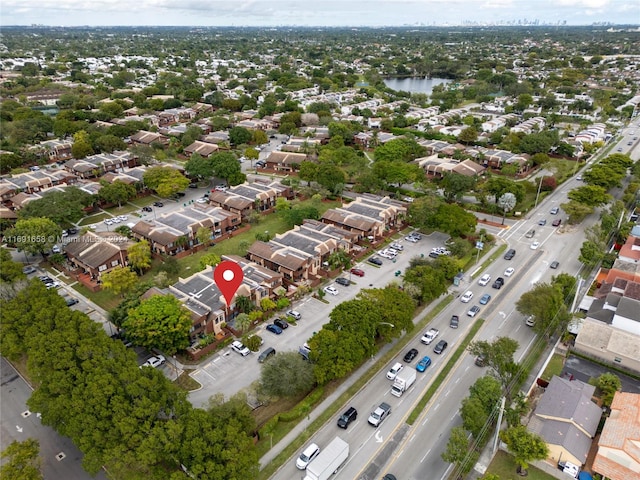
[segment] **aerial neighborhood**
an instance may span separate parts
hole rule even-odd
[[[640,477],[640,61],[640,38],[637,27],[415,27],[344,29],[89,27],[62,28],[5,26],[0,36],[0,230],[0,352],[5,373],[12,364],[33,389],[22,406],[54,430],[11,434],[1,445],[8,458],[0,476],[10,478],[24,448],[35,478],[272,479],[383,478],[499,478],[500,467],[523,475],[534,469],[538,477],[625,480]],[[78,455],[47,460],[51,434],[69,438]],[[242,272],[230,297],[214,272],[231,262]],[[14,412],[3,406],[3,427],[12,426]]]

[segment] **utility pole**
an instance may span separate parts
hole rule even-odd
[[[537,205],[541,189],[541,187],[544,176],[541,176],[539,184],[535,201],[534,210],[537,206]]]
[[[501,404],[499,413],[498,422],[497,421],[495,436],[493,446],[493,454],[495,454],[497,448],[498,442],[499,437],[500,427],[502,420],[504,410],[506,401],[506,397],[504,395],[501,400]]]

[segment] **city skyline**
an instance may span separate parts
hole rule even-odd
[[[482,25],[517,25],[521,24],[560,25],[582,25],[601,24],[640,25],[640,12],[635,1],[622,0],[370,0],[327,1],[318,4],[289,0],[237,0],[233,2],[214,0],[187,0],[180,2],[165,0],[144,0],[134,3],[123,0],[97,0],[90,2],[79,0],[36,0],[28,3],[21,0],[2,0],[2,25],[91,26],[245,26],[266,27],[289,26],[325,26],[329,27],[352,26],[437,26],[477,24]]]

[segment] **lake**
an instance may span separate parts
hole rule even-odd
[[[384,79],[385,86],[397,91],[405,91],[413,93],[420,93],[431,94],[434,87],[438,85],[453,82],[449,79],[419,77],[406,77],[402,78],[388,78]]]

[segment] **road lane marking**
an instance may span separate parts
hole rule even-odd
[[[420,461],[420,463],[424,463],[423,462],[427,457],[430,453],[431,451],[431,447],[425,454]]]

